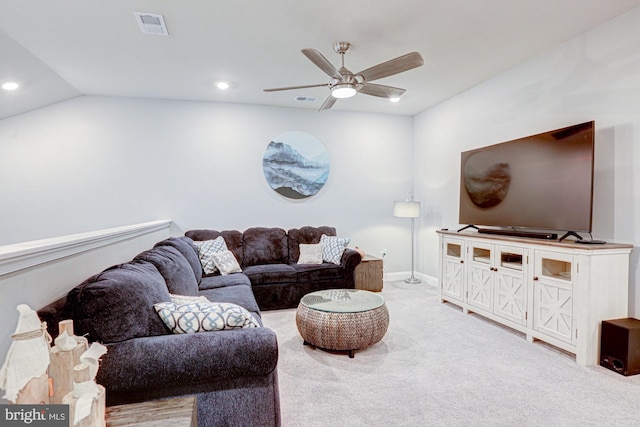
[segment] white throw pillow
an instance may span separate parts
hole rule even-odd
[[[193,333],[207,331],[215,331],[227,329],[234,329],[260,327],[258,322],[249,311],[238,305],[230,303],[206,303],[176,304],[172,302],[154,303],[154,308],[162,320],[172,333]]]
[[[226,275],[237,272],[243,272],[232,252],[228,250],[221,252],[212,254],[213,259],[216,266],[220,271],[221,275]]]
[[[193,241],[198,251],[198,255],[205,274],[211,274],[217,271],[215,263],[213,259],[213,254],[228,250],[224,237],[220,236],[215,239],[203,241]]]
[[[207,303],[212,302],[203,296],[188,296],[182,295],[170,294],[171,302],[178,304],[176,305],[204,302],[202,303]]]
[[[335,236],[328,236],[323,234],[321,237],[320,242],[323,246],[323,254],[322,256],[324,261],[329,262],[336,264],[340,264],[342,255],[347,245],[350,241],[350,238],[343,238]]]
[[[297,264],[322,264],[323,260],[323,245],[320,243],[316,244],[299,244],[299,248],[300,254]]]

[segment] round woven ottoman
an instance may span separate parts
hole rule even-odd
[[[298,330],[304,341],[304,345],[312,345],[322,349],[348,351],[350,359],[354,357],[354,352],[368,347],[380,341],[386,333],[389,322],[389,315],[384,299],[381,295],[369,291],[350,289],[335,289],[314,292],[306,295],[302,298],[296,312],[296,322]]]

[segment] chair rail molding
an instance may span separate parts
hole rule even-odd
[[[144,223],[58,237],[15,244],[0,246],[0,276],[5,275],[46,263],[125,240],[131,239],[171,227],[172,220],[157,220]]]

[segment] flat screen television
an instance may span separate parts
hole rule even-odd
[[[517,228],[582,232],[591,232],[594,164],[594,121],[463,152],[461,154],[461,170],[459,220],[460,224]]]

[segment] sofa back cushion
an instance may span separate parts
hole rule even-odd
[[[234,255],[237,260],[240,264],[244,256],[243,239],[243,235],[240,231],[234,230],[226,230],[222,231],[210,230],[190,230],[185,233],[185,236],[195,241],[213,240],[220,236],[224,238],[227,247]]]
[[[154,336],[169,334],[153,307],[155,303],[172,301],[162,276],[153,264],[142,261],[131,261],[131,262],[114,266],[88,279],[70,291],[67,297],[67,302],[71,307],[78,335],[87,334],[90,341],[99,341],[105,343],[119,342],[137,337]]]
[[[184,237],[171,237],[162,241],[157,243],[155,246],[171,246],[177,249],[182,254],[192,267],[196,281],[200,283],[203,274],[203,270],[198,256],[197,249],[194,244],[192,239],[182,236]]]
[[[291,263],[296,263],[300,257],[299,244],[315,244],[319,243],[322,235],[324,234],[330,236],[336,236],[336,228],[326,226],[316,227],[306,226],[298,229],[291,229],[287,232],[288,238],[288,242],[289,258]]]
[[[276,264],[289,264],[287,236],[285,230],[278,228],[255,227],[247,229],[243,234],[244,252],[244,257],[242,260],[242,267],[255,265]]]
[[[180,295],[185,295],[194,296],[198,294],[198,284],[192,267],[185,257],[175,247],[169,246],[157,246],[136,256],[133,260],[141,260],[146,261],[154,265],[160,273],[164,279],[169,293]]]

